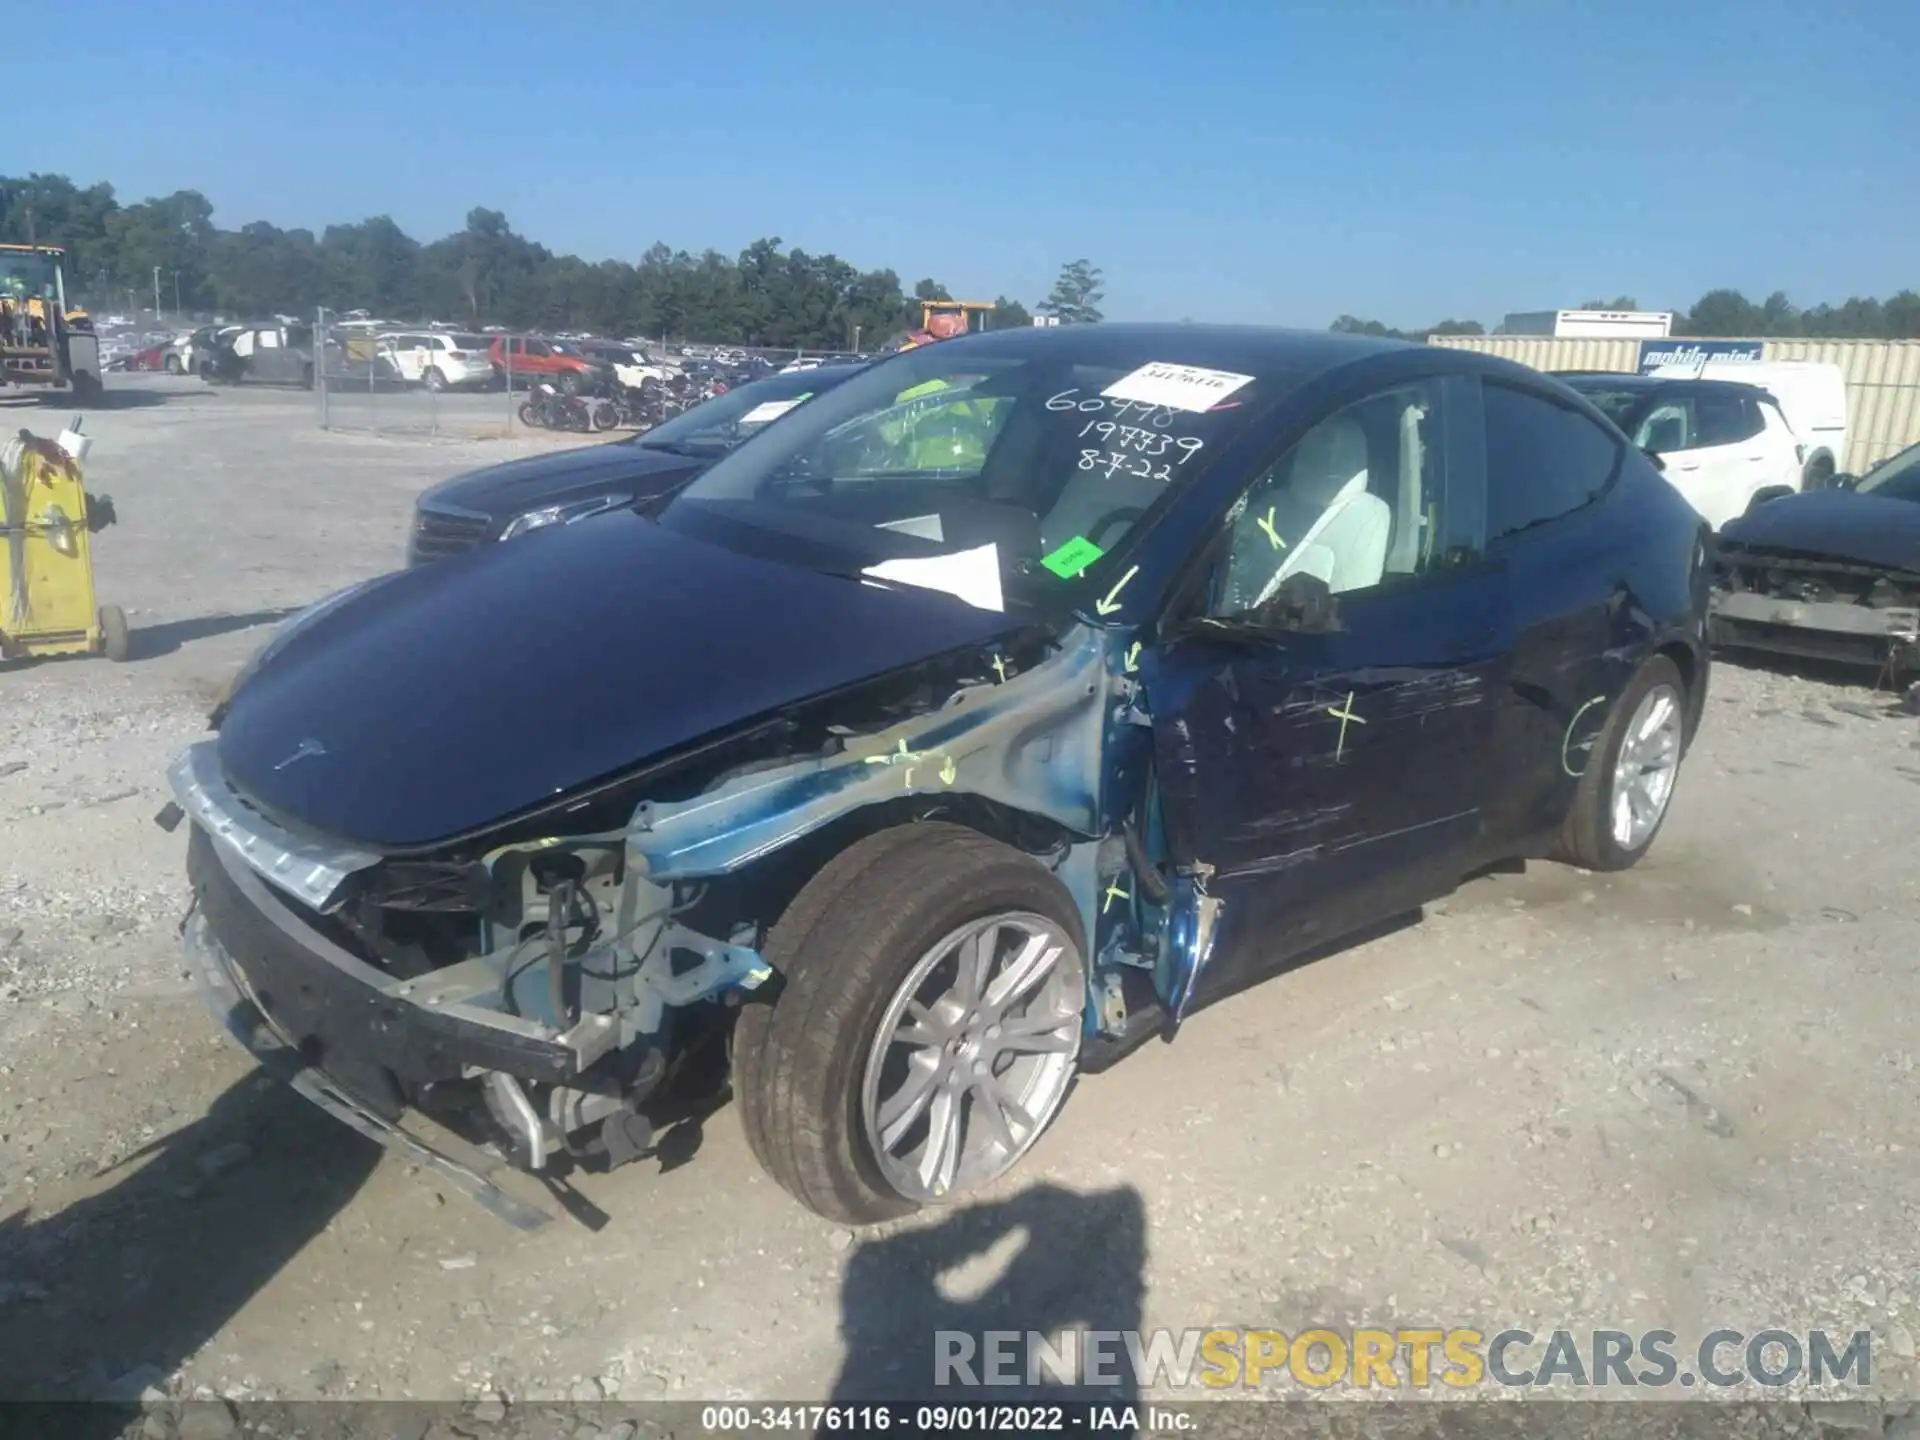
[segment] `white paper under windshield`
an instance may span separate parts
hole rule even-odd
[[[977,548],[940,556],[891,560],[865,568],[862,573],[877,579],[931,589],[950,594],[977,608],[998,612],[1005,610],[997,545],[991,543]]]

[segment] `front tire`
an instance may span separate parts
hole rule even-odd
[[[173,375],[181,375],[184,369],[181,358],[176,355],[169,355],[165,358],[164,367],[166,373]]]
[[[734,1036],[734,1083],[750,1148],[768,1173],[807,1208],[836,1223],[876,1223],[970,1194],[998,1179],[1022,1159],[1064,1104],[1077,1068],[1085,1003],[1085,945],[1078,909],[1059,880],[1027,854],[960,825],[924,821],[879,832],[850,846],[813,877],[774,927],[764,955],[783,979],[774,1001],[746,1008]]]
[[[1647,853],[1666,819],[1688,737],[1686,733],[1687,698],[1685,682],[1672,658],[1662,655],[1649,659],[1626,685],[1592,748],[1552,858],[1595,871],[1621,871],[1637,863]]]

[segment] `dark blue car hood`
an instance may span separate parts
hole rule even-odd
[[[672,532],[624,510],[383,578],[296,630],[233,698],[220,727],[219,752],[230,780],[283,820],[375,848],[409,848],[468,833],[777,708],[1014,630],[1017,620],[929,591],[889,589],[744,555]]]
[[[1875,566],[1920,572],[1920,503],[1843,490],[1818,490],[1772,500],[1722,527],[1722,542]]]
[[[720,455],[685,456],[630,442],[611,442],[520,458],[459,475],[426,490],[420,498],[424,504],[446,504],[488,516],[501,522],[541,506],[615,493],[641,498],[671,489],[713,463]]]

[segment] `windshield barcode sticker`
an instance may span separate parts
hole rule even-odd
[[[1235,393],[1256,378],[1250,375],[1164,362],[1155,362],[1143,366],[1114,382],[1102,391],[1103,396],[1195,412],[1205,412]]]

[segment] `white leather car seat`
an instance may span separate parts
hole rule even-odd
[[[1315,574],[1334,594],[1378,585],[1383,578],[1393,521],[1392,506],[1368,491],[1368,447],[1364,429],[1350,416],[1341,415],[1322,423],[1304,437],[1296,450],[1287,488],[1294,509],[1320,513],[1304,534],[1289,547],[1286,557],[1254,603],[1269,599],[1288,575],[1299,573]]]

